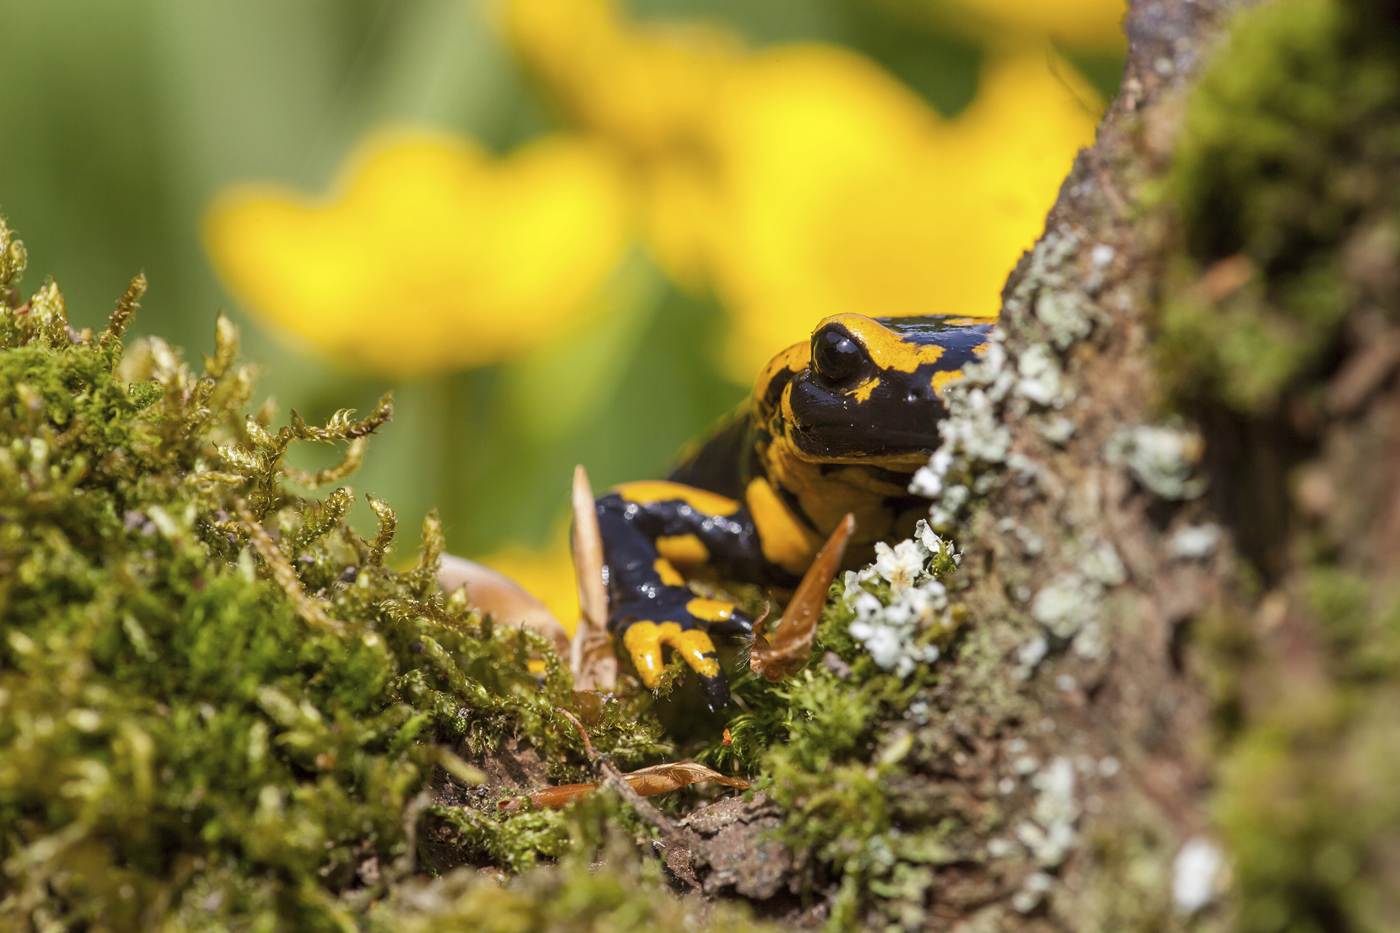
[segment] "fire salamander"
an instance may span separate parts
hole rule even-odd
[[[938,445],[938,423],[946,414],[940,390],[985,348],[992,321],[944,316],[874,319],[851,313],[821,320],[810,340],[780,352],[758,376],[751,401],[706,443],[684,459],[667,480],[623,483],[596,501],[609,605],[608,630],[626,649],[644,683],[652,689],[660,682],[663,645],[676,650],[696,673],[712,710],[728,704],[729,689],[711,637],[750,634],[753,622],[733,604],[697,596],[686,584],[686,576],[706,573],[717,578],[785,588],[795,585],[830,533],[848,512],[855,516],[857,530],[846,555],[848,566],[869,562],[876,540],[910,534],[927,503],[907,492],[912,475]]]

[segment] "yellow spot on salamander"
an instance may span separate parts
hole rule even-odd
[[[871,377],[845,393],[847,395],[855,398],[856,402],[864,402],[869,399],[874,389],[880,385],[880,377]]]
[[[688,601],[686,608],[695,617],[712,622],[727,621],[732,618],[735,607],[733,603],[698,597]]]
[[[813,532],[801,523],[764,478],[751,480],[746,490],[746,501],[758,531],[764,556],[769,561],[795,574],[801,574],[809,565],[822,543]]]
[[[954,370],[935,372],[931,378],[930,383],[935,393],[942,397],[943,389],[946,384],[961,378],[963,375],[963,370]]]
[[[653,568],[660,578],[663,584],[670,586],[685,586],[685,579],[665,557],[658,557],[653,564]]]
[[[667,501],[682,501],[705,514],[721,516],[731,515],[739,509],[739,503],[725,496],[678,483],[663,481],[640,481],[619,485],[612,490],[627,501],[643,504]]]
[[[658,686],[662,667],[660,626],[650,621],[637,621],[628,626],[623,635],[623,644],[631,657],[644,684],[650,689],[654,689]]]
[[[693,534],[670,536],[659,536],[655,542],[658,552],[666,559],[675,564],[697,566],[705,564],[709,560],[710,554],[704,543]]]
[[[719,675],[720,669],[714,645],[707,633],[698,629],[682,630],[678,624],[672,622],[662,623],[662,641],[678,651],[694,671],[702,677],[711,678]]]
[[[684,630],[678,623],[669,621],[658,624],[650,621],[638,621],[631,624],[623,634],[623,644],[631,657],[644,684],[651,690],[659,685],[662,666],[661,645],[668,645],[681,654],[686,663],[702,677],[716,677],[720,670],[713,642],[706,633],[698,629]]]

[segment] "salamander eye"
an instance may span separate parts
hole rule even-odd
[[[833,328],[823,330],[813,335],[811,355],[816,372],[829,382],[840,383],[850,378],[862,369],[866,357],[860,346],[842,331]]]

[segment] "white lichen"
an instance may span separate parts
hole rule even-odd
[[[1112,544],[1102,540],[1096,540],[1085,548],[1085,553],[1079,563],[1078,568],[1088,579],[1106,587],[1116,586],[1126,581],[1127,571]]]
[[[1056,757],[1047,768],[1032,777],[1032,784],[1039,792],[1031,817],[1016,826],[1015,835],[1043,868],[1054,868],[1063,863],[1078,840],[1076,825],[1080,815],[1079,805],[1075,796],[1075,774],[1071,761],[1065,757]]]
[[[1033,345],[1021,354],[1017,362],[1017,372],[1020,377],[1015,386],[1016,394],[1037,404],[1049,408],[1061,408],[1073,399],[1073,393],[1067,386],[1058,360],[1047,345]]]
[[[1031,616],[1057,638],[1069,640],[1088,622],[1097,618],[1102,587],[1078,573],[1065,573],[1056,577],[1054,581],[1037,592],[1031,603]]]
[[[949,413],[939,424],[940,444],[928,463],[913,478],[909,491],[931,498],[930,523],[940,530],[953,527],[973,498],[986,496],[1009,477],[1026,486],[1044,478],[1046,467],[1025,452],[1012,450],[1011,422],[1030,417],[1034,428],[1055,445],[1064,445],[1076,431],[1076,423],[1068,417],[1044,418],[1038,412],[1061,410],[1081,395],[1075,379],[1067,372],[1064,351],[1090,335],[1101,315],[1079,274],[1079,237],[1066,227],[1049,230],[1030,254],[1027,267],[1007,296],[998,327],[991,334],[979,361],[965,366],[961,378],[944,386],[943,397]],[[1025,335],[1014,350],[1009,347],[1008,334]]]
[[[1144,487],[1162,498],[1177,500],[1195,498],[1205,491],[1205,479],[1195,473],[1203,448],[1203,442],[1198,434],[1172,426],[1139,425],[1121,430],[1110,439],[1105,449],[1105,457],[1110,463],[1123,464]]]
[[[1220,542],[1222,535],[1221,527],[1213,523],[1208,523],[1201,525],[1188,525],[1181,528],[1170,537],[1167,542],[1168,553],[1175,558],[1185,560],[1202,560],[1214,553]]]
[[[1077,423],[1070,418],[1060,415],[1054,417],[1033,419],[1032,424],[1036,431],[1046,440],[1050,443],[1061,447],[1068,443],[1077,429]]]
[[[1047,655],[1049,650],[1048,641],[1042,636],[1036,636],[1018,647],[1015,654],[1016,662],[1014,673],[1017,678],[1022,680],[1029,679],[1037,667]]]
[[[1224,858],[1222,852],[1213,842],[1201,837],[1193,837],[1184,844],[1174,860],[1171,892],[1173,905],[1180,913],[1193,914],[1208,906],[1219,894]]]
[[[1039,907],[1056,883],[1055,877],[1045,872],[1034,872],[1025,878],[1020,888],[1011,898],[1011,904],[1014,909],[1023,914],[1029,913]]]
[[[914,537],[893,545],[878,544],[876,561],[862,570],[845,573],[843,601],[857,616],[848,629],[851,636],[864,647],[878,666],[904,679],[920,666],[936,662],[941,652],[928,636],[951,625],[947,589],[935,574],[956,564],[957,553],[921,520],[916,526]],[[883,599],[866,586],[881,582],[888,584],[888,596]]]

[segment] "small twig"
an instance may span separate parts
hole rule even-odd
[[[643,798],[628,782],[612,762],[598,755],[584,726],[574,714],[555,706],[555,711],[566,717],[574,724],[582,739],[587,757],[604,775],[603,786],[610,788],[646,820],[651,823],[671,842],[679,840],[684,841],[679,828],[655,807]]]
[[[555,707],[554,711],[569,719],[575,726],[581,736],[586,754],[591,763],[598,765],[599,757],[584,726],[578,718],[570,712],[559,707]]]

